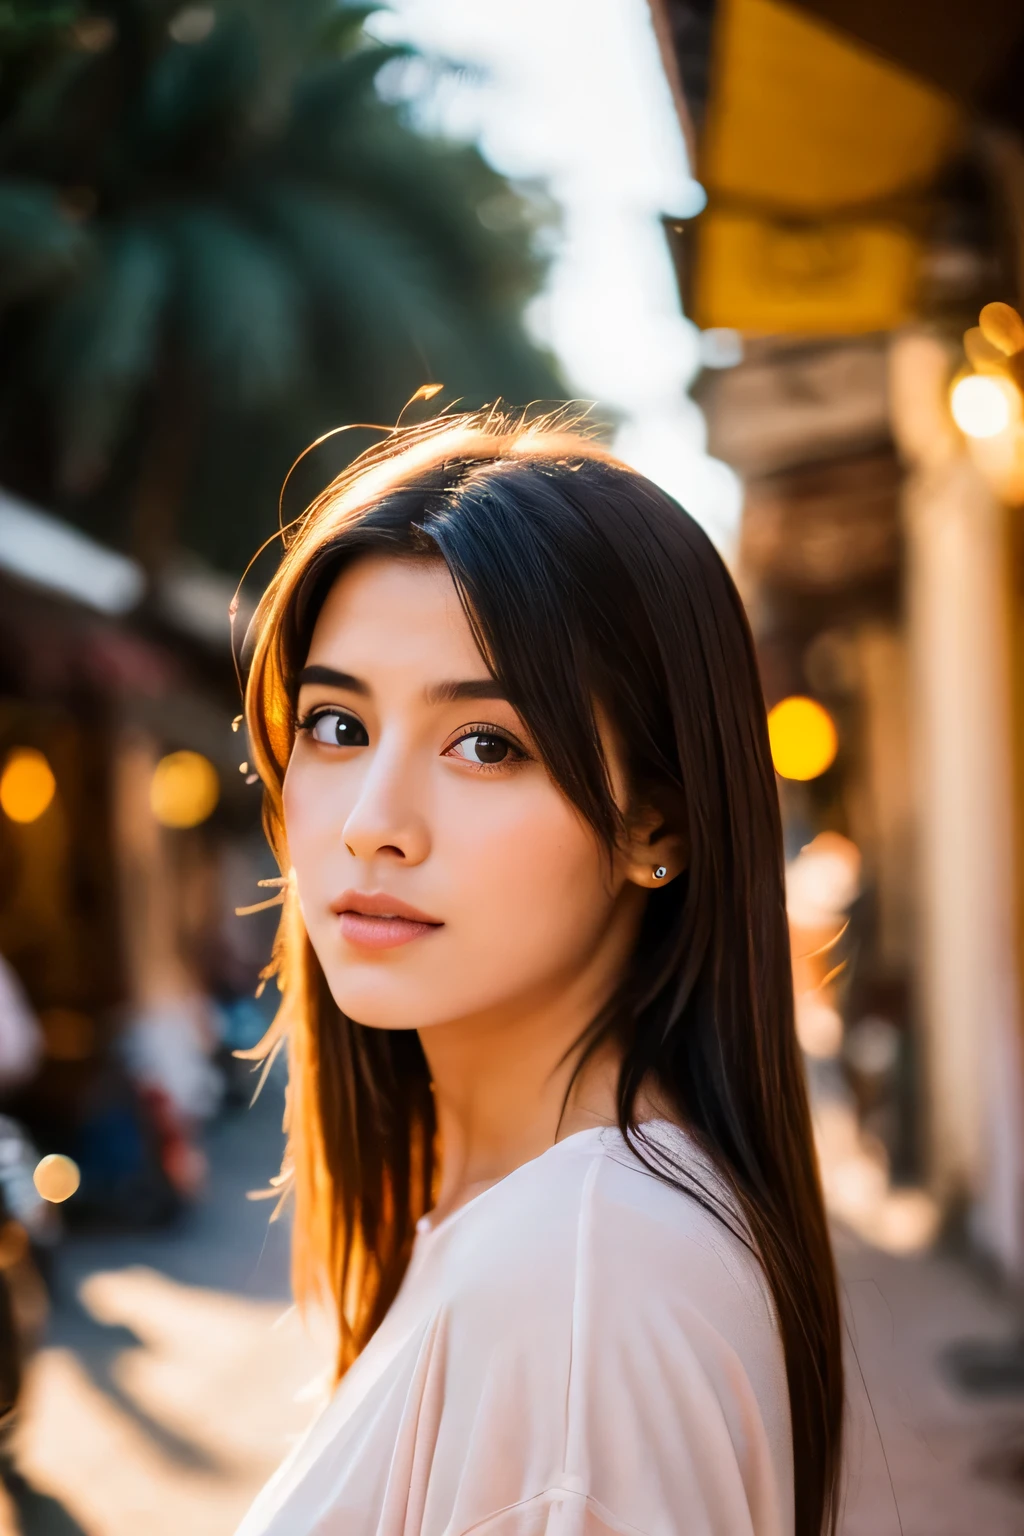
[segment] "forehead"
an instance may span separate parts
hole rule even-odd
[[[396,671],[420,678],[477,676],[486,671],[450,574],[443,561],[375,553],[359,557],[342,571],[327,595],[314,629],[306,663],[331,665],[366,678]]]

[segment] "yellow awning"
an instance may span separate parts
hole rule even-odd
[[[711,92],[697,169],[710,201],[691,233],[688,308],[697,324],[766,333],[850,333],[892,328],[912,315],[928,189],[956,141],[962,115],[951,97],[800,11],[774,0],[720,0],[712,61]]]

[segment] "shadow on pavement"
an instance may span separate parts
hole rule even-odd
[[[184,1468],[209,1471],[218,1469],[220,1463],[195,1442],[181,1435],[150,1415],[129,1395],[120,1388],[114,1376],[114,1364],[125,1350],[143,1346],[144,1342],[132,1329],[123,1324],[98,1321],[83,1305],[76,1293],[63,1298],[60,1332],[60,1343],[72,1349],[94,1385],[131,1420],[166,1457]]]
[[[172,1463],[185,1472],[208,1473],[221,1480],[228,1474],[214,1452],[149,1412],[118,1383],[118,1363],[127,1352],[146,1347],[146,1340],[124,1323],[96,1318],[82,1299],[83,1287],[91,1275],[138,1266],[148,1267],[182,1285],[204,1287],[257,1300],[290,1300],[287,1221],[269,1227],[267,1205],[247,1199],[247,1191],[265,1185],[281,1164],[283,1085],[272,1077],[254,1108],[226,1113],[210,1126],[207,1138],[211,1175],[206,1197],[168,1228],[106,1232],[70,1229],[56,1256],[49,1346],[70,1350],[94,1386]],[[85,1531],[57,1498],[38,1489],[16,1469],[0,1446],[0,1477],[20,1522],[21,1536],[86,1536]]]
[[[12,1468],[3,1468],[3,1482],[17,1516],[22,1536],[87,1536],[85,1530],[57,1499],[33,1487],[22,1475]]]

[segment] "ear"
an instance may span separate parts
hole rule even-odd
[[[648,805],[629,820],[627,838],[623,848],[626,879],[645,889],[658,889],[668,884],[686,868],[688,861],[688,845],[684,832],[674,829],[657,808]]]

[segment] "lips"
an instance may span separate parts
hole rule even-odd
[[[364,949],[388,949],[400,946],[427,935],[443,926],[441,922],[387,893],[366,893],[347,891],[331,905],[331,909],[338,917],[342,936],[350,943]]]

